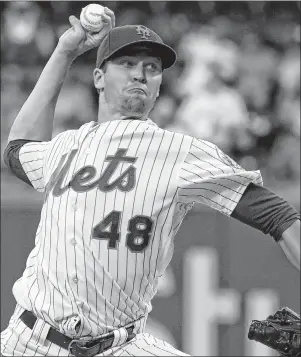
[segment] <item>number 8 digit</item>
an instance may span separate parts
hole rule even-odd
[[[129,249],[133,252],[140,252],[144,250],[148,245],[153,224],[153,221],[149,217],[140,215],[134,217],[129,221],[128,228],[129,232],[126,237],[126,244]]]

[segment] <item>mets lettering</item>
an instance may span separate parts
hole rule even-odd
[[[111,161],[98,180],[91,182],[91,180],[96,176],[96,168],[93,166],[83,166],[78,172],[74,174],[70,182],[65,187],[61,187],[63,181],[70,168],[72,162],[76,154],[77,150],[72,150],[65,164],[63,166],[67,154],[63,155],[57,168],[53,173],[47,185],[46,191],[47,195],[52,191],[53,196],[57,197],[60,196],[70,187],[77,192],[86,192],[91,190],[97,186],[99,190],[106,192],[111,191],[117,188],[122,191],[130,191],[134,187],[136,179],[136,168],[132,165],[114,181],[110,184],[108,183],[115,171],[119,163],[126,162],[134,163],[138,158],[134,157],[124,156],[128,149],[118,149],[115,156],[107,156],[105,161]]]

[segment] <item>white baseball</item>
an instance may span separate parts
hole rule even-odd
[[[90,32],[98,32],[102,29],[103,25],[102,17],[101,16],[104,12],[104,7],[98,4],[90,4],[88,5],[82,9],[80,16],[80,21],[83,28]]]

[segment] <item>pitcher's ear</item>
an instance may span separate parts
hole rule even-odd
[[[104,71],[102,69],[96,68],[95,68],[93,72],[94,84],[95,88],[101,91],[104,87]]]

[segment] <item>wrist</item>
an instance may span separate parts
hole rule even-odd
[[[76,59],[77,55],[77,50],[69,50],[63,47],[59,42],[56,47],[53,53],[54,55],[59,57],[63,60],[70,63],[70,64]]]

